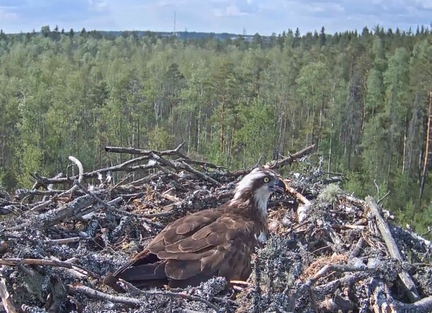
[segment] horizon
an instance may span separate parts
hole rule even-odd
[[[56,25],[42,25],[37,29],[32,29],[31,31],[9,32],[5,32],[1,27],[0,29],[4,34],[9,35],[13,35],[29,33],[33,32],[40,33],[41,29],[46,26],[49,26],[51,32],[57,27],[59,31],[64,30],[64,32],[68,32],[72,29],[76,33],[80,32],[83,28],[87,32],[137,32],[164,33],[173,33],[173,30],[161,30],[139,29],[89,29],[84,26],[79,28],[67,28]],[[188,30],[177,30],[176,33],[190,33],[213,34],[225,34],[234,35],[253,36],[257,34],[264,37],[269,37],[273,35],[273,34],[277,36],[289,30],[296,31],[297,27],[289,28],[278,33],[269,34],[253,33],[248,34],[237,32],[220,32],[210,31]],[[329,32],[325,29],[325,35],[334,35],[335,33],[352,32],[356,31],[360,34],[365,27],[367,27],[369,31],[373,33],[375,28],[379,26],[381,28],[385,31],[391,30],[396,31],[398,27],[391,28],[393,27],[386,28],[378,24],[371,27],[365,26],[360,29],[351,29],[339,30],[333,33]],[[415,27],[411,27],[407,29],[398,29],[402,32],[407,32],[411,29],[412,32],[415,32],[418,27],[424,27],[424,29],[432,31],[431,26],[427,25],[416,25]],[[308,33],[320,32],[321,28],[305,32],[298,28],[302,37]]]
[[[219,33],[240,34],[269,36],[273,34],[280,34],[289,29],[299,28],[301,35],[320,30],[323,26],[327,34],[348,31],[362,31],[365,26],[371,31],[377,26],[387,29],[406,31],[410,29],[414,31],[417,27],[430,27],[432,4],[432,0],[416,0],[412,1],[402,0],[367,0],[361,4],[343,0],[211,0],[207,3],[196,0],[126,0],[122,1],[110,0],[39,0],[0,0],[0,13],[1,29],[8,34],[25,33],[39,30],[44,26],[50,26],[51,30],[57,25],[59,29],[73,30],[120,31],[182,32]]]

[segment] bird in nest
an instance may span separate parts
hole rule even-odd
[[[182,217],[167,225],[148,245],[145,249],[136,255],[114,273],[108,275],[105,279],[106,284],[119,291],[122,289],[115,283],[121,278],[139,288],[168,286],[173,288],[195,286],[215,276],[225,277],[228,282],[236,280],[246,281],[252,272],[251,258],[255,248],[260,247],[264,244],[268,237],[267,206],[269,197],[274,192],[286,192],[286,186],[282,179],[272,170],[260,167],[254,169],[242,178],[236,186],[233,198],[216,208],[207,209]]]

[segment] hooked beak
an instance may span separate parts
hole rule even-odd
[[[277,192],[282,193],[286,191],[286,186],[284,182],[280,179],[275,179],[271,185],[270,184],[270,189],[273,191]]]

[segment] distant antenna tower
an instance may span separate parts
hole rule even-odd
[[[174,22],[173,35],[176,36],[176,11],[174,11]]]

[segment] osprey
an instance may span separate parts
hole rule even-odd
[[[238,183],[235,189],[233,198],[217,208],[203,210],[180,218],[168,225],[149,243],[147,247],[119,269],[114,274],[106,276],[105,283],[119,290],[115,282],[120,278],[129,282],[139,288],[148,287],[160,287],[166,285],[170,287],[178,287],[195,286],[215,276],[225,277],[228,282],[232,280],[247,280],[252,271],[251,262],[251,256],[256,247],[260,246],[266,241],[268,233],[267,212],[268,199],[273,192],[282,192],[286,190],[286,186],[276,173],[269,169],[263,168],[255,168]]]

